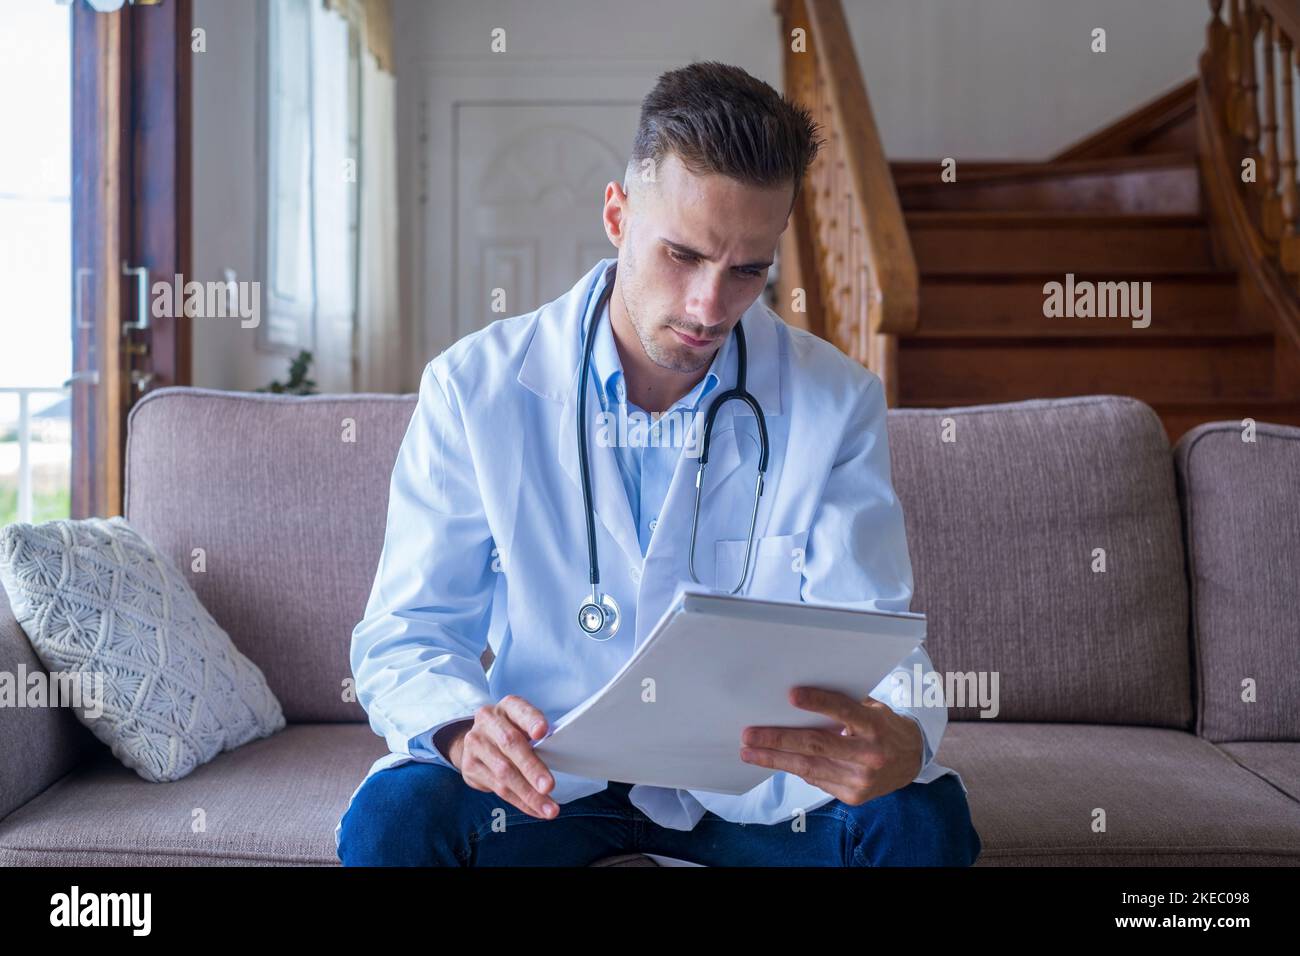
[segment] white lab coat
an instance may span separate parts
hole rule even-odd
[[[621,631],[611,640],[597,643],[579,631],[575,612],[589,591],[585,522],[576,437],[577,386],[583,324],[616,260],[605,258],[564,295],[531,313],[502,320],[463,338],[428,364],[392,476],[385,542],[365,615],[354,631],[351,655],[359,700],[390,750],[365,777],[413,759],[447,763],[430,742],[434,731],[514,692],[543,710],[551,724],[607,682],[645,638],[689,574],[687,562],[697,458],[682,455],[644,558],[613,449],[598,442],[595,374],[588,376],[588,439],[602,584],[622,607]],[[742,316],[748,347],[748,387],[765,411],[771,457],[757,521],[748,596],[867,609],[908,610],[913,587],[902,510],[890,484],[884,396],[879,378],[820,338],[792,328],[757,299]],[[702,582],[729,590],[740,576],[752,506],[758,447],[755,417],[743,403],[727,402],[716,419],[700,512],[696,568]],[[833,798],[791,774],[778,773],[746,794],[737,796],[637,786],[631,796],[664,825],[689,830],[707,808],[728,820],[773,823]],[[932,761],[948,720],[943,707],[900,705],[887,678],[871,694],[920,723],[926,747],[919,783],[955,772]],[[557,772],[553,798],[560,803],[603,789],[606,784]],[[894,674],[932,667],[923,647],[902,662]],[[489,640],[497,656],[486,676],[479,658]],[[716,393],[734,386],[735,368],[728,367]]]

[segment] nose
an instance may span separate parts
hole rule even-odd
[[[724,278],[722,274],[707,273],[700,269],[700,273],[691,286],[686,305],[689,317],[703,329],[697,329],[703,336],[716,337],[718,327],[725,325],[727,318],[723,296]]]

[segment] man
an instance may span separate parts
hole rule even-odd
[[[758,299],[805,173],[820,147],[809,115],[739,68],[703,62],[663,75],[645,101],[625,183],[606,186],[603,225],[618,258],[600,263],[561,299],[467,336],[428,364],[393,474],[385,542],[369,603],[352,639],[358,698],[390,748],[358,788],[335,833],[344,864],[468,865],[585,864],[612,854],[641,851],[707,865],[969,865],[981,851],[959,776],[932,761],[946,724],[946,709],[893,701],[887,680],[861,700],[819,688],[791,688],[790,703],[826,718],[819,728],[750,727],[736,744],[739,758],[775,773],[742,796],[585,779],[549,770],[531,747],[559,717],[603,686],[641,644],[688,574],[696,457],[681,445],[653,440],[670,418],[700,414],[737,380],[734,328],[744,323],[748,386],[765,414],[771,452],[745,596],[906,611],[913,591],[902,513],[890,483],[884,399],[879,379],[816,336],[788,327]],[[731,401],[717,414],[701,505],[696,570],[715,587],[732,590],[744,565],[758,451],[755,415]],[[620,628],[610,640],[594,641],[575,622],[588,579],[586,520],[577,447],[578,374],[586,331],[597,322],[588,375],[587,428],[602,587],[622,606]],[[637,413],[661,413],[647,442],[597,424]],[[931,665],[919,648],[891,676]],[[489,643],[497,653],[488,675],[479,660]]]

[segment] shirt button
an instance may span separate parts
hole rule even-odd
[[[648,523],[649,530],[652,532],[656,529],[657,525],[657,519],[653,518]]]
[[[639,583],[641,579],[642,573],[639,567],[634,566],[629,569],[630,577],[634,583]]]
[[[626,392],[625,387],[621,382],[617,387],[617,395],[620,401],[625,400],[626,396]]]

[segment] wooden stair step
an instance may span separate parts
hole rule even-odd
[[[1008,165],[992,165],[969,170],[959,163],[956,182],[942,182],[938,160],[925,172],[918,166],[896,176],[896,187],[904,210],[946,210],[955,211],[1030,210],[1102,214],[1198,214],[1202,211],[1199,172],[1195,155],[1175,154]]]
[[[1087,216],[1067,214],[963,212],[907,212],[910,239],[922,278],[933,272],[980,274],[990,272],[1075,272],[1107,272],[1113,277],[1159,271],[1199,272],[1214,268],[1210,233],[1203,219],[1193,216]]]
[[[1000,226],[1004,228],[1017,228],[1027,225],[1046,225],[1067,228],[1083,228],[1115,225],[1136,228],[1165,225],[1206,225],[1205,217],[1195,214],[1096,214],[1046,210],[920,210],[904,213],[909,225],[924,227],[938,225]]]
[[[1272,397],[1273,365],[1271,337],[1247,331],[1228,335],[1199,337],[1184,341],[1134,336],[1049,342],[1036,338],[984,340],[956,337],[946,340],[899,338],[897,359],[900,405],[941,406],[1103,393],[1131,394],[1149,403],[1203,400],[1207,398],[1262,399]]]
[[[891,175],[897,188],[916,185],[926,185],[937,181],[942,168],[940,159],[918,159],[914,160],[894,160],[889,163]],[[959,181],[964,175],[972,175],[976,173],[989,173],[1030,171],[1046,164],[1042,160],[967,160],[959,162]]]
[[[1265,330],[1271,328],[1245,316],[1239,309],[1236,274],[1218,271],[1192,274],[1154,272],[1134,281],[1151,281],[1150,325],[1144,329],[1133,329],[1131,320],[1120,317],[1045,317],[1043,311],[1045,299],[1044,284],[1064,281],[1060,273],[965,275],[959,273],[926,275],[920,289],[918,329],[907,337],[930,337],[956,334],[1029,336],[1062,334],[1105,335],[1124,330],[1146,336],[1163,334],[1169,329],[1208,333],[1234,328]],[[1076,274],[1075,283],[1117,281],[1114,275]]]

